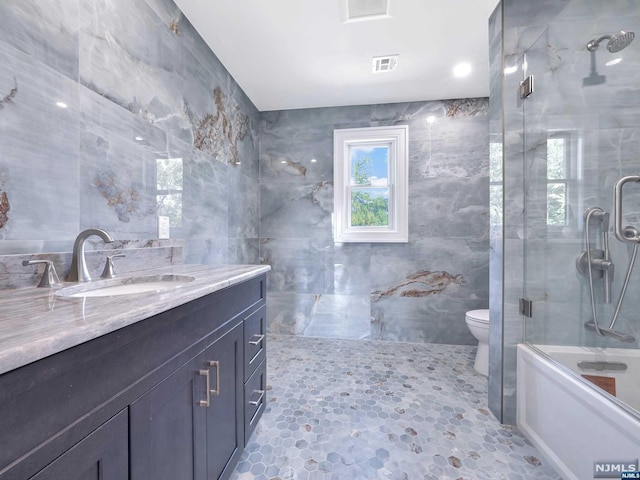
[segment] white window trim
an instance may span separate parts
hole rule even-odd
[[[334,242],[399,243],[408,243],[408,126],[394,126],[392,127],[378,127],[343,129],[334,129]],[[354,227],[350,226],[351,201],[350,190],[350,170],[349,147],[356,144],[385,143],[390,144],[389,173],[389,213],[390,225],[386,227]]]

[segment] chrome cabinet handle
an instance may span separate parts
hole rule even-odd
[[[198,374],[205,377],[206,379],[206,400],[200,400],[198,404],[203,407],[209,407],[210,405],[210,379],[209,370],[207,369],[203,369],[199,370]]]
[[[253,393],[258,393],[259,395],[258,399],[249,401],[249,405],[256,406],[261,402],[264,396],[265,392],[265,390],[254,390]]]
[[[266,335],[261,335],[255,334],[257,335],[253,335],[252,340],[251,339],[248,343],[253,346],[255,346],[259,344],[264,340],[265,336]]]
[[[208,384],[207,388],[210,393],[210,394],[218,396],[220,393],[220,365],[219,361],[209,361],[209,366],[217,368],[216,369],[216,388],[211,390]]]
[[[622,224],[622,199],[623,201],[622,189],[623,185],[629,182],[640,182],[640,176],[626,176],[617,181],[614,188],[614,203],[615,235],[618,240],[625,242],[636,243],[640,243],[640,234],[637,229],[629,226],[623,227]]]

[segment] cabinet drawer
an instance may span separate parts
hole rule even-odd
[[[245,446],[248,442],[250,437],[265,409],[266,405],[266,361],[263,361],[245,384],[244,400],[245,400],[244,410],[245,414]]]
[[[246,382],[256,369],[263,361],[266,355],[266,309],[264,306],[259,309],[244,319],[244,381]]]

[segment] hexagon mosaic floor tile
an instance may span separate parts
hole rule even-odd
[[[392,480],[497,479],[520,480],[561,478],[515,427],[501,426],[487,409],[487,380],[472,369],[476,347],[444,345],[325,339],[270,334],[268,338],[268,406],[232,476],[231,480],[309,480],[388,479]]]

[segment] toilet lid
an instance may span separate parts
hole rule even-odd
[[[488,309],[477,309],[479,310],[474,310],[466,312],[466,316],[472,319],[480,322],[484,322],[488,323],[489,321],[489,314],[490,310]]]

